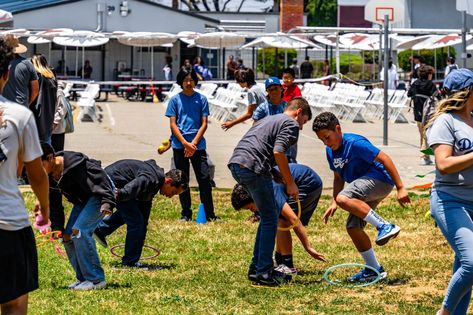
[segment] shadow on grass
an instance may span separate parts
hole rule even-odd
[[[176,269],[177,265],[176,263],[168,263],[170,264],[162,263],[158,264],[150,263],[142,263],[140,267],[134,267],[124,266],[120,263],[112,263],[110,264],[112,268],[112,269],[122,271],[150,271],[163,270],[167,270]]]

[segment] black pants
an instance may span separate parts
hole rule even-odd
[[[60,190],[51,186],[49,191],[50,207],[50,214],[51,228],[53,231],[57,230],[64,231],[65,217],[64,212],[64,208],[62,202],[62,194]],[[63,151],[64,149],[65,138],[65,134],[63,133],[61,134],[53,134],[51,138],[51,144],[56,152]]]
[[[191,162],[198,183],[201,203],[204,205],[207,220],[215,218],[214,208],[212,194],[212,189],[210,181],[209,168],[207,160],[207,154],[205,150],[197,150],[192,157],[188,158],[184,157],[184,149],[173,149],[174,160],[176,168],[182,171],[189,177],[190,169],[190,164]],[[190,190],[187,190],[179,195],[182,209],[181,215],[192,218],[191,201],[191,197]]]

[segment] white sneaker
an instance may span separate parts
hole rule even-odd
[[[285,265],[285,264],[281,264],[274,269],[275,270],[279,272],[282,273],[289,275],[296,275],[297,273],[297,269],[295,268],[291,268]]]
[[[88,290],[96,290],[105,288],[106,284],[105,280],[94,284],[93,282],[89,281],[86,281],[82,282],[73,288],[73,290],[87,291]]]
[[[421,158],[420,161],[420,165],[432,165],[433,163],[433,161],[429,158]]]
[[[75,282],[67,286],[68,289],[73,289],[79,285],[80,283],[81,285],[81,281],[80,280],[76,280]]]

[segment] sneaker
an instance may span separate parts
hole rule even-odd
[[[73,289],[79,285],[80,283],[81,285],[81,281],[80,280],[76,280],[75,282],[67,286],[68,289]]]
[[[96,230],[93,233],[93,237],[97,242],[99,244],[105,248],[109,247],[108,246],[106,239],[106,237],[101,233],[100,233],[98,229],[94,229]]]
[[[384,245],[392,238],[396,238],[400,231],[400,227],[393,224],[384,224],[378,227],[378,235],[376,240],[376,244],[380,246]]]
[[[192,218],[187,216],[180,216],[182,217],[178,220],[181,222],[188,222],[192,221]]]
[[[222,219],[220,217],[216,216],[213,217],[208,219],[208,221],[217,222],[222,221]]]
[[[252,264],[251,264],[248,271],[248,279],[253,282],[257,282],[256,266],[255,266]]]
[[[90,281],[86,281],[82,282],[73,288],[73,290],[86,291],[91,290],[95,290],[102,289],[106,287],[106,283],[105,281],[101,281],[96,283],[94,283]]]
[[[292,276],[290,275],[284,274],[280,272],[275,270],[271,270],[270,272],[263,274],[257,276],[257,280],[256,284],[264,286],[278,286],[284,283],[288,283],[292,280]]]
[[[378,274],[371,269],[367,268],[365,268],[359,272],[348,279],[348,282],[354,283],[361,282],[369,282],[375,280],[378,276]],[[381,265],[378,270],[378,271],[380,275],[380,280],[382,280],[386,278],[387,277],[387,273]]]
[[[137,262],[133,264],[122,264],[122,267],[128,268],[132,268],[137,269],[144,270],[148,271],[164,269],[160,266],[154,265],[144,264],[140,262]]]
[[[297,273],[297,269],[295,268],[291,268],[285,265],[285,264],[281,264],[274,269],[275,270],[284,274],[289,275],[296,275]]]
[[[420,161],[420,165],[432,165],[433,163],[433,161],[429,158],[421,158]]]
[[[210,179],[210,183],[212,188],[216,188],[216,184],[214,180],[212,179]]]

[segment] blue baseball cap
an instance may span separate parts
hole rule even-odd
[[[275,85],[280,85],[281,87],[281,81],[276,77],[271,77],[265,80],[265,89],[267,90],[270,86]]]
[[[460,91],[473,85],[473,71],[465,68],[461,68],[463,69],[454,70],[450,72],[447,76],[444,81],[443,87],[449,91],[452,92]]]

